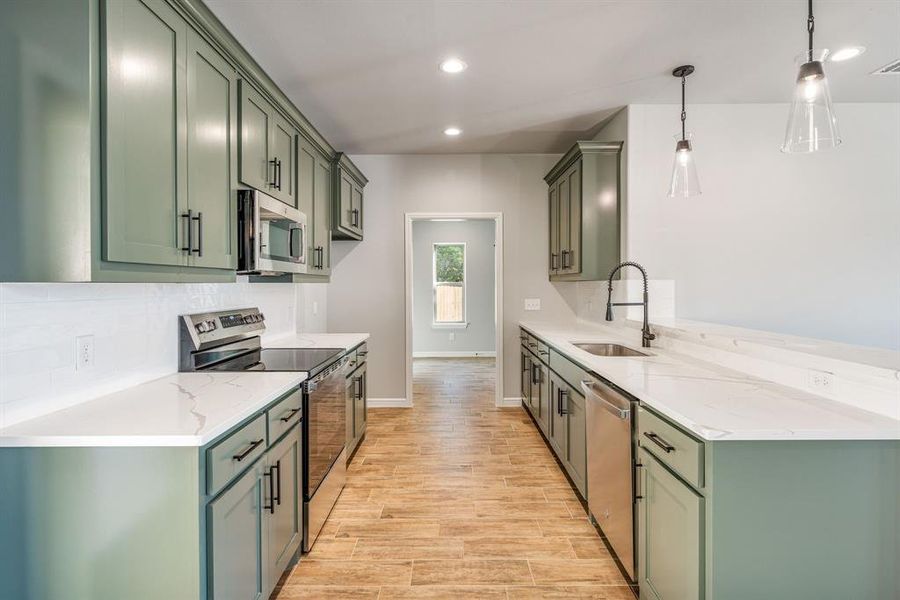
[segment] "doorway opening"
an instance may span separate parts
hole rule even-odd
[[[502,213],[407,213],[405,232],[406,266],[406,396],[412,405],[426,398],[435,402],[458,402],[463,398],[479,399],[502,407],[502,339]]]

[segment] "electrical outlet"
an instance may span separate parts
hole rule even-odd
[[[85,335],[76,337],[76,371],[93,368],[94,364],[94,335]]]
[[[526,298],[524,301],[524,310],[529,311],[537,311],[541,310],[541,300],[538,298]]]
[[[834,376],[831,372],[809,369],[808,372],[808,387],[812,390],[819,392],[829,393],[833,391],[834,385]]]

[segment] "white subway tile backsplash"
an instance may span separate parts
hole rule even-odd
[[[193,312],[258,306],[267,316],[267,336],[324,329],[324,315],[312,316],[304,303],[308,294],[324,305],[326,286],[321,284],[256,284],[240,281],[232,284],[0,284],[0,427],[50,412],[177,371],[177,315]],[[95,339],[94,367],[75,371],[75,336],[93,335]]]

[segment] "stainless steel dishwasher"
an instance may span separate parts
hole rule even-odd
[[[634,402],[601,381],[591,379],[580,382],[586,398],[587,428],[587,476],[589,509],[592,517],[602,530],[630,578],[635,581],[634,506],[634,464],[632,440],[632,423]]]

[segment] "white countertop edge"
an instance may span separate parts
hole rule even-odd
[[[199,435],[163,434],[145,434],[141,433],[118,435],[90,434],[18,434],[6,435],[0,429],[0,448],[51,447],[191,447],[200,448],[214,441],[306,381],[307,373],[300,373],[284,384],[272,390],[262,398],[242,409],[215,427]],[[42,417],[15,424],[9,428],[19,428],[27,425],[31,421],[39,421]],[[168,375],[145,383],[157,383],[172,376]],[[253,377],[265,377],[266,373],[253,373]],[[174,375],[190,375],[190,373],[178,373]]]
[[[336,348],[348,351],[365,342],[370,338],[370,333],[288,333],[262,339],[263,348]]]
[[[590,364],[582,357],[550,341],[554,334],[539,330],[543,327],[549,330],[578,327],[572,324],[562,325],[551,323],[532,323],[520,321],[518,326],[549,342],[552,347],[587,371],[611,382],[642,403],[660,413],[698,437],[706,441],[783,441],[792,440],[821,441],[825,440],[840,441],[893,441],[900,440],[900,422],[885,428],[843,429],[839,432],[832,429],[791,429],[787,428],[771,429],[747,429],[737,432],[704,426],[693,419],[671,409],[665,401],[653,397],[644,390],[636,390],[631,386],[618,381],[616,376],[597,368],[596,364]],[[613,332],[603,336],[604,340],[639,349],[639,346],[623,340]],[[650,348],[644,350],[651,354],[658,354],[672,360],[679,360],[672,351]],[[594,331],[580,334],[586,342],[596,341],[599,332]],[[684,362],[696,364],[706,362],[684,356]],[[729,370],[713,363],[706,363],[712,369]],[[889,418],[871,412],[873,418],[884,419]],[[629,360],[626,358],[616,358],[616,360]]]

